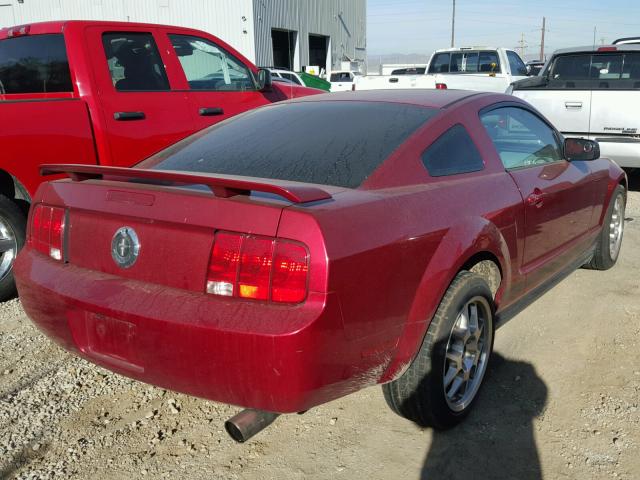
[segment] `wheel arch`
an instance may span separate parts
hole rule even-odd
[[[416,292],[408,317],[396,346],[394,354],[380,380],[381,383],[393,380],[401,375],[415,358],[432,319],[446,291],[461,270],[472,270],[479,266],[475,272],[488,279],[489,286],[496,286],[492,290],[497,301],[511,283],[509,248],[506,241],[496,225],[484,218],[478,217],[452,227],[444,236],[439,244],[424,273]]]

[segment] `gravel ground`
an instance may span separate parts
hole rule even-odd
[[[300,415],[282,417],[248,444],[237,445],[224,434],[223,421],[239,409],[201,400],[128,380],[73,357],[48,341],[27,319],[17,299],[0,305],[0,478],[138,479],[146,477],[204,479],[425,479],[456,478],[561,479],[640,478],[640,296],[640,251],[633,248],[640,243],[640,191],[630,194],[624,245],[619,264],[608,272],[578,271],[497,332],[496,356],[475,412],[460,426],[444,434],[420,429],[388,411],[379,388],[371,388]]]

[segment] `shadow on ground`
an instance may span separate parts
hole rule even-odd
[[[453,429],[445,432],[434,432],[431,447],[426,457],[421,474],[421,480],[495,479],[542,480],[540,462],[534,437],[533,420],[543,412],[547,397],[547,388],[531,364],[507,359],[494,352],[485,383],[472,413],[464,422]]]

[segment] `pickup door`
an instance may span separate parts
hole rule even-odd
[[[249,67],[226,48],[209,39],[197,35],[173,34],[167,29],[151,27],[141,31],[139,27],[118,27],[117,32],[109,27],[87,27],[87,42],[96,49],[91,56],[112,163],[119,166],[130,166],[192,133],[238,113],[270,102],[258,91]]]

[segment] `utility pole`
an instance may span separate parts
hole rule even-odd
[[[596,40],[597,28],[598,27],[594,26],[593,37],[593,48],[595,48],[596,44]]]
[[[520,46],[518,47],[520,50],[520,55],[523,60],[524,60],[525,54],[525,50],[528,45],[527,45],[524,37],[524,33],[521,33],[521,38],[519,42],[518,42]]]
[[[456,0],[453,0],[452,20],[451,35],[451,45],[452,49],[454,47],[455,39],[455,18]]]
[[[544,61],[545,38],[546,24],[546,17],[543,17],[542,25],[541,40],[540,61]]]

